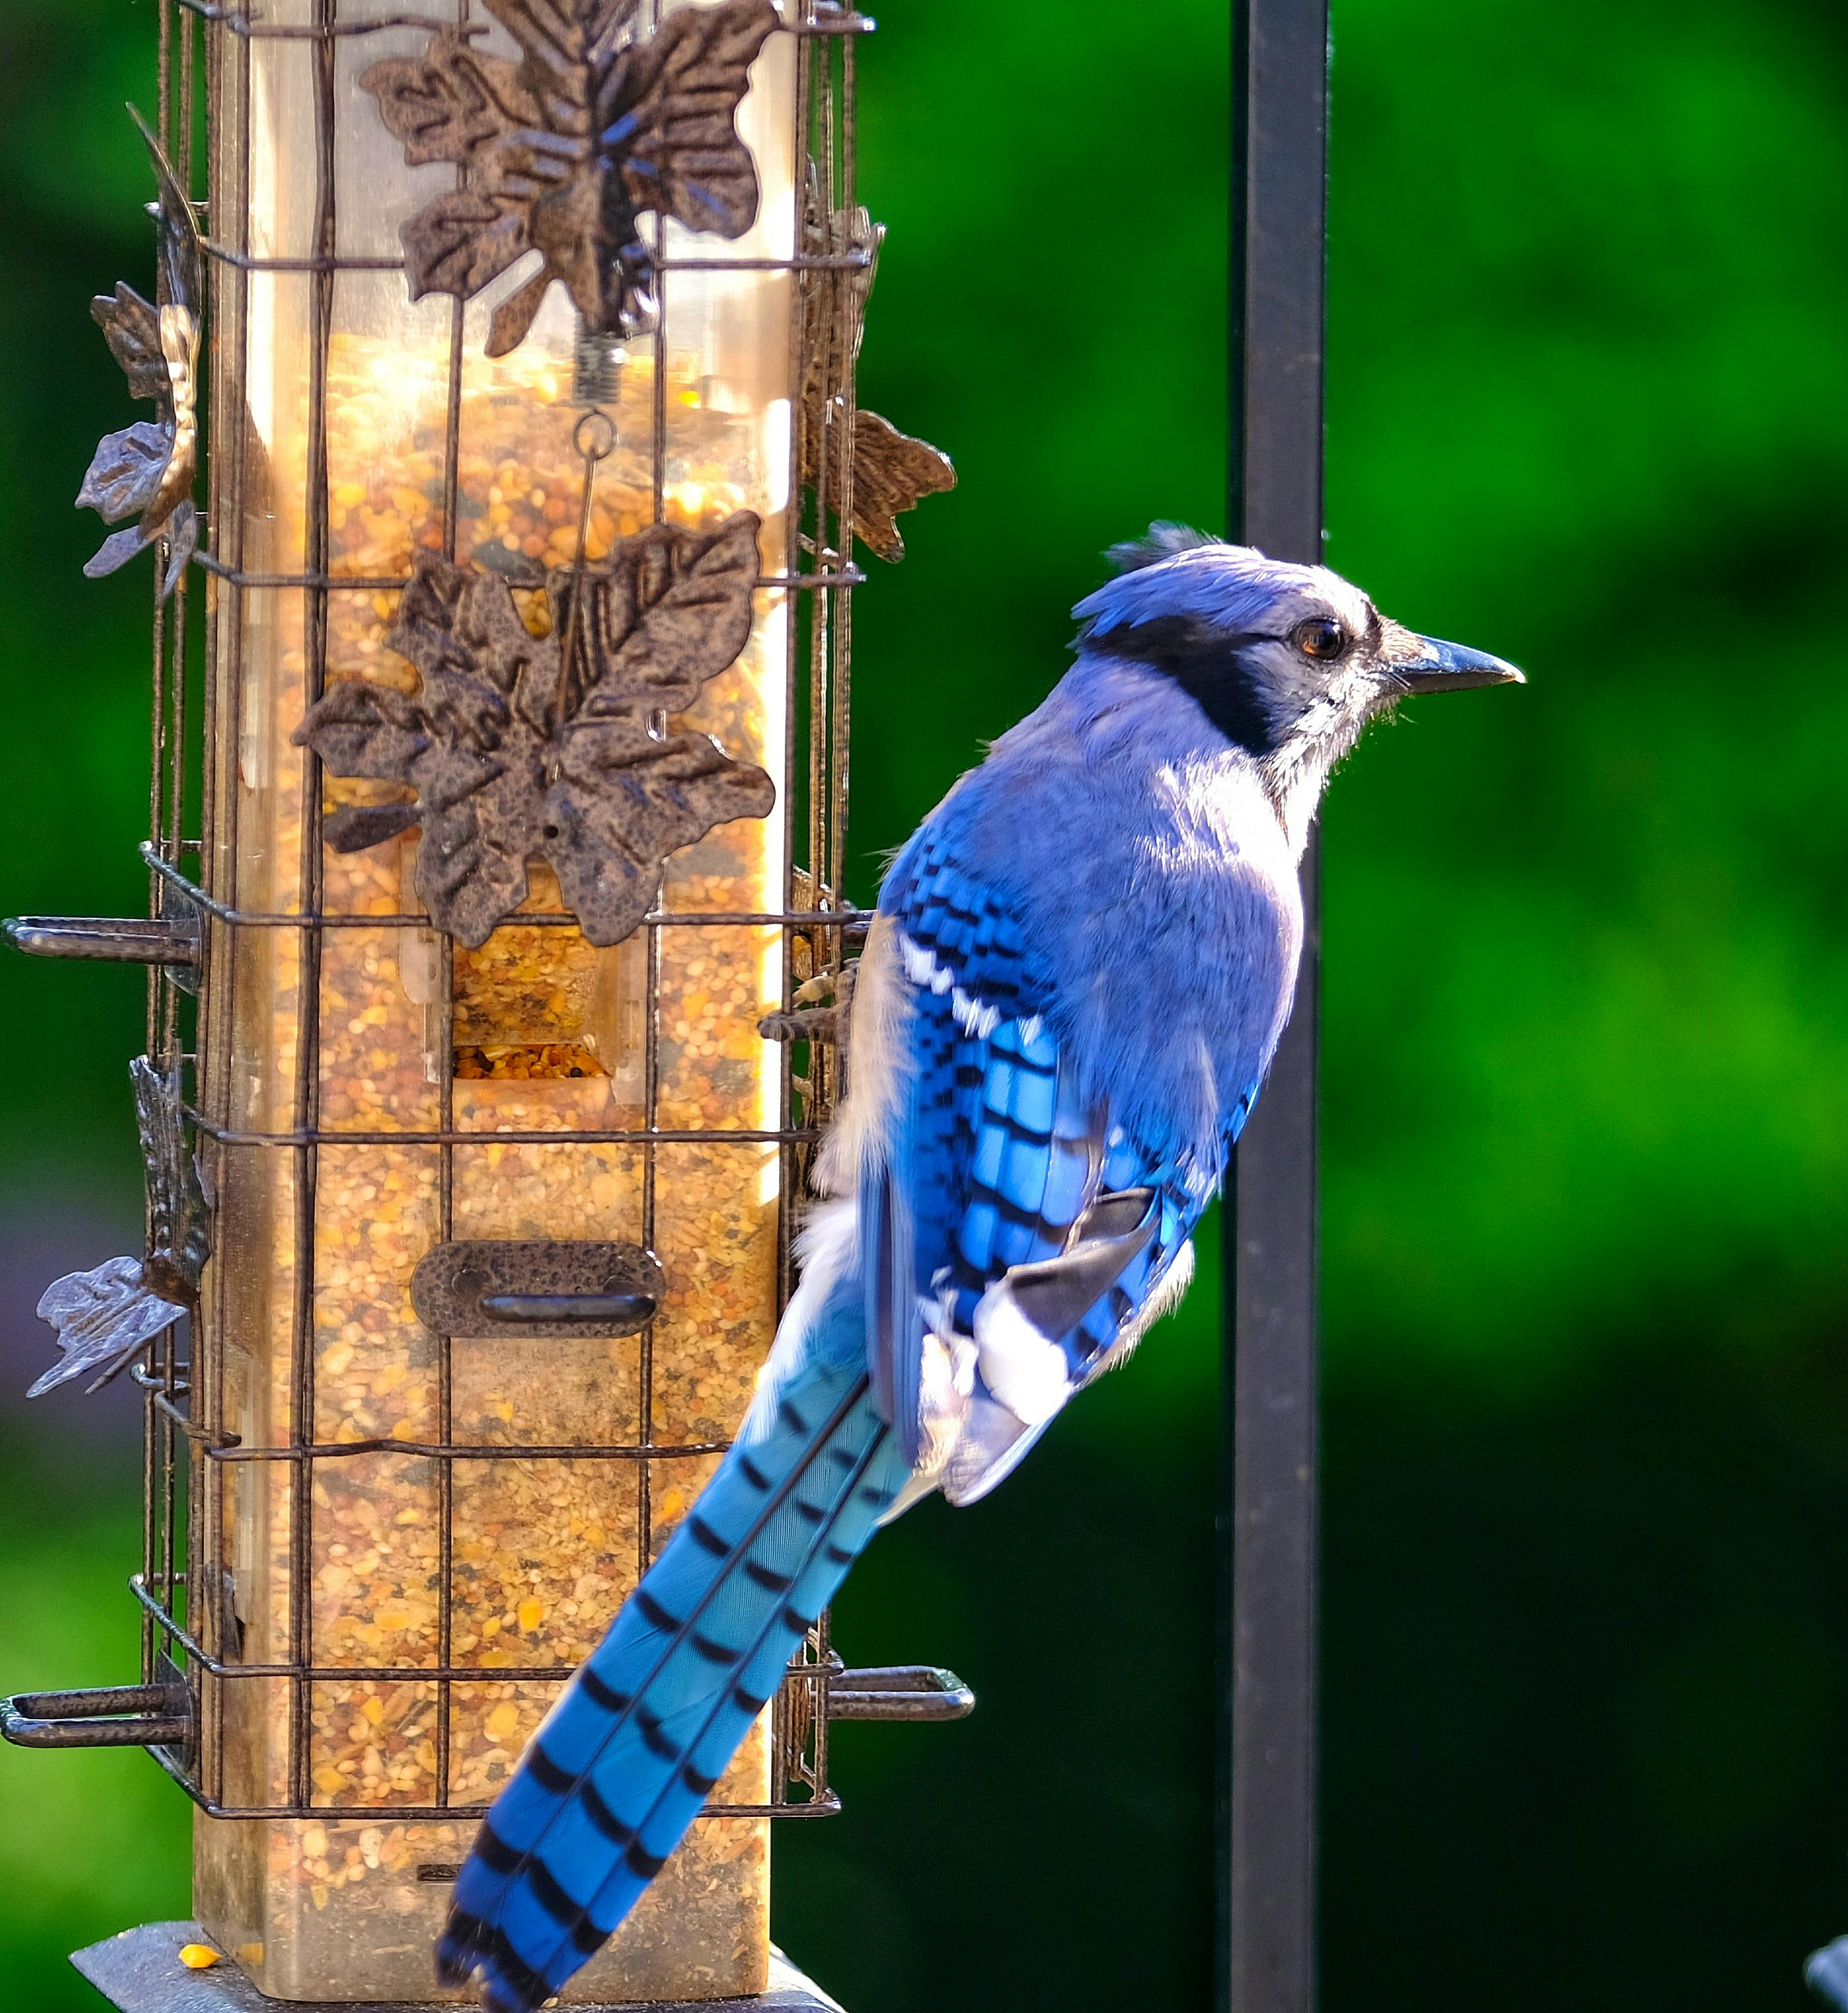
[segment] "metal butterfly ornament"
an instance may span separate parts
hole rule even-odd
[[[139,522],[109,536],[83,569],[93,579],[114,572],[162,537],[167,541],[167,560],[161,585],[162,595],[170,594],[197,547],[199,519],[192,498],[198,461],[197,381],[204,284],[204,255],[192,206],[154,134],[132,105],[128,108],[149,149],[160,193],[152,209],[159,223],[160,303],[152,306],[124,283],[92,301],[91,311],[126,374],[132,396],[153,400],[159,416],[108,435],[99,443],[76,501],[113,524],[139,513]]]

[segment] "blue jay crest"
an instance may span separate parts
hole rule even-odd
[[[960,780],[892,863],[856,975],[847,1096],[821,1153],[800,1277],[739,1442],[548,1720],[479,1833],[438,1954],[446,1983],[478,1975],[488,2006],[523,2013],[556,1992],[617,1925],[679,1840],[803,1638],[876,1529],[928,1492],[972,1503],[1006,1476],[1076,1392],[1123,1359],[1187,1283],[1194,1225],[1216,1190],[1289,1014],[1303,930],[1297,867],[1327,777],[1375,715],[1410,695],[1520,680],[1502,660],[1414,634],[1339,577],[1163,524],[1112,553],[1121,570],[1079,604],[1076,661],[1042,705]]]
[[[1142,538],[1120,542],[1108,548],[1106,556],[1119,574],[1155,565],[1182,552],[1220,544],[1212,536],[1175,522],[1157,521]]]

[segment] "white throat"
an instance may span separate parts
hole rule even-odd
[[[1359,741],[1377,697],[1373,688],[1355,678],[1329,692],[1305,713],[1274,751],[1259,763],[1259,771],[1294,857],[1300,862],[1327,782],[1333,769]]]

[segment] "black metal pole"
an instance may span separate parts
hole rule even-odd
[[[1316,1063],[1320,935],[1318,856],[1313,843],[1302,868],[1306,934],[1294,1015],[1237,1157],[1227,1215],[1225,1366],[1227,1476],[1221,1513],[1226,1615],[1222,1705],[1219,2003],[1227,2013],[1311,2013],[1315,2000],[1316,1349]],[[1231,207],[1229,520],[1238,535],[1275,557],[1310,563],[1321,558],[1328,0],[1239,0],[1235,11]]]

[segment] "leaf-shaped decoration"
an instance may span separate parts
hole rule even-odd
[[[710,533],[659,524],[621,541],[599,565],[543,574],[553,620],[543,638],[528,632],[501,572],[460,568],[437,554],[420,553],[386,642],[421,673],[416,695],[358,679],[335,682],[309,712],[293,738],[313,748],[332,774],[411,785],[414,803],[340,808],[326,821],[326,838],[338,851],[356,851],[414,826],[421,828],[415,885],[434,921],[464,944],[478,947],[527,896],[528,860],[545,857],[590,942],[617,943],[637,928],[655,898],[664,858],[732,818],[768,815],[775,790],[762,768],[732,760],[708,735],[660,731],[660,717],[689,708],[704,683],[732,663],[750,635],[761,527],[754,513],[740,511]]]
[[[590,714],[631,710],[636,703],[670,713],[686,710],[705,682],[733,663],[749,638],[752,595],[758,570],[757,518],[741,511],[711,535],[710,543],[675,526],[657,524],[618,542],[601,567],[585,570],[582,623],[586,663],[593,677],[586,694]],[[573,572],[563,568],[555,575],[560,633],[570,628],[575,584]]]
[[[55,1328],[61,1358],[27,1387],[27,1397],[38,1397],[69,1381],[98,1372],[89,1389],[96,1389],[136,1359],[148,1344],[177,1318],[178,1310],[145,1285],[141,1260],[122,1256],[87,1271],[64,1275],[49,1285],[37,1304],[38,1316]]]
[[[806,364],[803,400],[803,480],[810,488],[827,487],[827,507],[837,511],[842,486],[838,473],[847,428],[846,402],[838,388],[851,375],[861,345],[865,309],[885,233],[865,207],[835,213],[830,228],[822,210],[816,170],[811,162],[804,220],[804,248],[811,257],[858,252],[865,261],[857,267],[811,269],[805,277],[804,326]],[[956,473],[948,456],[921,440],[904,434],[876,413],[856,409],[850,427],[853,474],[853,531],[878,557],[895,563],[905,549],[895,518],[929,495],[954,488]]]
[[[198,1171],[186,1153],[177,1072],[163,1078],[144,1057],[130,1064],[142,1151],[151,1228],[144,1258],[116,1257],[88,1271],[66,1275],[50,1285],[38,1303],[37,1314],[56,1329],[61,1358],[28,1387],[32,1398],[81,1376],[98,1373],[88,1389],[94,1390],[127,1368],[183,1310],[196,1311],[200,1278],[210,1249],[209,1207]]]
[[[144,1164],[150,1227],[143,1274],[152,1289],[172,1303],[190,1308],[196,1305],[200,1278],[210,1250],[209,1208],[196,1164],[186,1152],[178,1068],[163,1078],[145,1057],[138,1057],[130,1065]]]
[[[655,325],[655,272],[640,220],[649,213],[731,239],[742,235],[756,220],[759,191],[754,166],[734,123],[751,65],[779,18],[770,0],[730,0],[672,13],[651,37],[636,34],[637,0],[484,0],[525,52],[518,63],[480,51],[459,31],[442,30],[419,57],[385,59],[360,76],[411,166],[448,161],[465,168],[464,185],[435,198],[402,228],[413,299],[437,291],[469,299],[535,249],[543,258],[539,270],[496,309],[485,348],[490,357],[507,354],[523,340],[551,284],[564,284],[589,333],[632,335]]]
[[[897,513],[911,509],[927,494],[945,492],[955,486],[956,475],[949,456],[928,443],[902,433],[876,412],[856,410],[854,419],[854,527],[859,538],[882,560],[894,563],[904,558],[904,545],[895,520]]]
[[[197,373],[203,284],[203,253],[192,209],[153,134],[131,106],[153,164],[160,198],[152,207],[160,225],[161,305],[155,307],[124,284],[92,301],[91,310],[127,379],[131,396],[154,401],[159,417],[106,436],[99,445],[77,499],[77,506],[95,509],[107,524],[139,513],[138,525],[110,536],[84,568],[91,578],[112,573],[163,535],[170,547],[162,593],[170,593],[197,547],[197,515],[192,498],[198,460]]]
[[[173,441],[168,429],[153,421],[138,421],[123,431],[106,436],[99,444],[77,497],[77,506],[95,509],[107,524],[115,524],[146,510],[157,495],[171,455]]]

